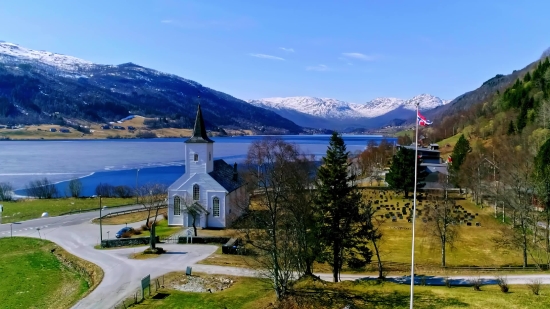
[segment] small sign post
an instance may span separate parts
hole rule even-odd
[[[4,205],[0,204],[0,224],[2,224],[2,220],[3,206]]]
[[[143,301],[144,299],[144,292],[147,287],[149,287],[149,296],[151,296],[150,279],[150,275],[147,275],[147,276],[141,279],[142,298]]]

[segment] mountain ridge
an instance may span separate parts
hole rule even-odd
[[[45,51],[32,50],[13,43],[0,42],[0,122],[35,123],[54,123],[64,118],[76,118],[84,121],[103,122],[114,121],[132,114],[138,114],[148,117],[164,119],[157,122],[156,126],[192,127],[199,97],[208,129],[228,128],[249,129],[260,134],[294,134],[304,132],[301,127],[271,111],[252,106],[244,101],[222,92],[203,86],[199,83],[176,75],[165,73],[129,62],[117,65],[97,64],[71,56]]]
[[[284,117],[289,119],[298,124],[303,126],[307,123],[319,126],[325,125],[329,129],[337,129],[354,127],[373,128],[378,127],[392,120],[401,118],[405,119],[409,117],[403,115],[416,109],[416,103],[420,103],[420,110],[424,111],[448,104],[451,100],[444,100],[429,94],[421,94],[409,99],[402,99],[391,97],[376,98],[363,104],[359,103],[352,103],[330,98],[322,98],[305,96],[289,97],[278,97],[250,100],[246,100],[250,104],[273,111]]]

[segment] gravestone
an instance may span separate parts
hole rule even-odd
[[[467,222],[467,226],[471,226],[472,225],[471,222]]]
[[[480,227],[481,225],[481,223],[480,222],[476,222],[476,226]]]

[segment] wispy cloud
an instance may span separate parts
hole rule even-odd
[[[165,23],[168,24],[173,23],[173,20],[167,19],[165,20],[161,20],[161,23]]]
[[[320,65],[310,66],[306,67],[306,70],[311,71],[328,71],[329,69],[329,67],[323,64],[318,64]]]
[[[290,48],[280,47],[278,48],[286,52],[291,52],[291,53],[295,52],[293,48]]]
[[[372,61],[376,59],[376,57],[375,56],[367,55],[361,53],[355,52],[349,52],[347,53],[342,53],[343,56],[348,58],[360,60],[365,61]]]
[[[276,60],[280,60],[284,61],[285,59],[280,57],[264,54],[254,53],[250,53],[249,56],[265,59]]]

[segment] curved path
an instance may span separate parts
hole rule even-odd
[[[127,259],[130,254],[145,248],[143,247],[101,250],[94,249],[95,245],[99,244],[99,225],[91,224],[90,220],[99,216],[99,211],[72,215],[38,219],[26,221],[11,226],[13,230],[13,236],[40,237],[54,242],[72,254],[89,261],[101,267],[104,271],[104,278],[94,291],[76,304],[73,308],[85,309],[90,308],[112,308],[126,297],[131,296],[140,285],[140,279],[150,274],[152,278],[159,276],[172,271],[184,271],[187,267],[205,258],[216,251],[217,246],[209,245],[189,245],[165,244],[161,246],[169,252],[157,258],[146,260],[139,260]],[[103,237],[112,236],[125,225],[103,225]],[[2,224],[0,228],[0,237],[11,237],[10,224]],[[143,222],[129,224],[136,227],[140,226]]]
[[[161,244],[169,253],[156,258],[148,260],[137,260],[127,259],[130,254],[144,249],[142,247],[119,249],[97,250],[92,247],[99,244],[99,225],[89,223],[91,219],[98,217],[99,212],[91,212],[66,216],[36,219],[13,224],[13,236],[41,237],[56,243],[72,254],[94,263],[102,268],[105,274],[103,280],[94,291],[76,304],[73,308],[83,309],[92,308],[112,308],[122,300],[132,295],[140,285],[140,279],[149,274],[153,278],[172,271],[184,271],[187,266],[193,266],[193,270],[206,273],[256,277],[261,275],[257,272],[250,269],[231,267],[204,265],[196,265],[195,263],[207,257],[216,251],[217,246],[207,245],[193,245]],[[544,284],[550,284],[550,274],[534,275],[506,275],[509,284],[527,284],[538,278]],[[495,276],[450,276],[452,285],[468,285],[470,280],[478,277],[484,280],[484,284],[496,284]],[[107,238],[109,233],[111,237],[124,225],[103,225],[103,237]],[[341,274],[341,280],[370,280],[376,278],[363,275],[355,275]],[[428,285],[444,285],[444,277],[430,276],[425,278]],[[410,284],[410,276],[391,276],[387,279],[397,283]],[[10,224],[2,224],[0,228],[0,237],[10,237]],[[332,274],[318,274],[322,279],[330,281]],[[421,277],[415,276],[415,283],[420,285]],[[142,223],[133,223],[132,226],[140,226]]]

